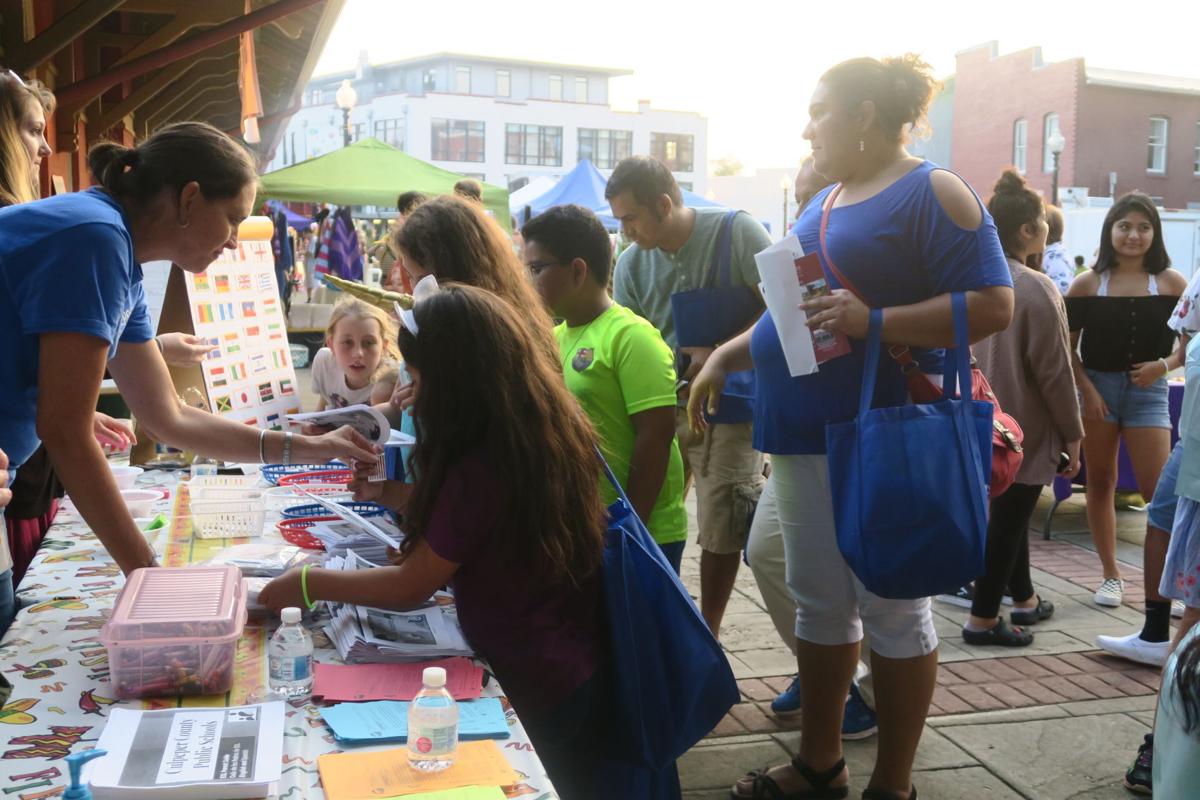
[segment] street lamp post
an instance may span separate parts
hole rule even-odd
[[[1066,141],[1064,136],[1057,130],[1047,139],[1047,145],[1053,157],[1053,171],[1051,201],[1051,205],[1058,205],[1058,190],[1060,157],[1065,147]]]
[[[343,113],[344,146],[349,146],[351,142],[350,113],[357,102],[357,93],[348,79],[344,79],[335,94],[335,104]]]
[[[789,192],[792,188],[792,181],[789,175],[785,173],[781,179],[780,186],[782,193],[782,217],[781,234],[780,238],[786,237],[788,230],[788,210]]]

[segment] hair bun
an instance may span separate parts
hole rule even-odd
[[[1010,194],[1022,192],[1027,190],[1027,185],[1025,179],[1014,169],[1010,168],[1003,171],[1000,177],[997,181],[993,189],[993,194]]]

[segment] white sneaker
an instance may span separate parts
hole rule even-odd
[[[1120,607],[1123,596],[1123,580],[1112,578],[1105,578],[1102,583],[1095,593],[1094,598],[1094,602],[1098,605],[1108,607]]]
[[[1170,613],[1172,618],[1182,618],[1185,610],[1185,604],[1179,600],[1173,600],[1171,603],[1171,609]]]
[[[1135,662],[1160,667],[1164,665],[1168,656],[1169,642],[1153,643],[1142,640],[1137,632],[1126,636],[1097,636],[1096,643],[1099,648],[1113,655]]]

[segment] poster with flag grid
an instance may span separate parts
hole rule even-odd
[[[288,414],[299,411],[299,395],[295,389],[296,379],[286,338],[286,322],[278,291],[270,241],[240,241],[235,250],[227,250],[202,274],[185,273],[188,307],[195,334],[207,340],[211,348],[200,367],[211,412],[248,424],[279,429]]]

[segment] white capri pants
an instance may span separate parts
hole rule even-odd
[[[869,634],[871,650],[894,660],[932,654],[938,645],[929,598],[910,600],[883,599],[868,591],[848,567],[837,545],[827,462],[825,455],[774,455],[772,478],[786,556],[788,586],[796,599],[796,637],[817,645],[842,645],[862,641],[864,630]]]

